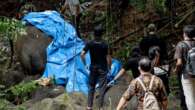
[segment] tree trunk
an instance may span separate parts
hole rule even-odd
[[[195,24],[195,10],[192,14],[192,22],[190,23]],[[195,7],[195,0],[193,0],[192,3],[193,3],[192,8],[193,10]]]
[[[11,39],[9,39],[10,48],[11,52],[9,64],[8,68],[11,68],[12,66],[14,53],[14,47],[13,40]]]

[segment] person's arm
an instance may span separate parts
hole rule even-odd
[[[129,59],[126,63],[121,69],[118,74],[114,77],[114,80],[117,80],[118,79],[126,73],[126,71],[130,69],[132,65],[133,64],[131,59]]]
[[[118,106],[117,106],[116,110],[122,110],[126,104],[127,102],[125,98],[123,97],[122,97],[119,102]]]
[[[167,110],[168,100],[164,100],[163,102],[162,100],[162,110]]]
[[[84,65],[86,65],[85,55],[89,49],[90,45],[89,41],[88,44],[87,42],[83,50],[82,51],[80,57],[81,55],[81,59]]]
[[[109,70],[111,70],[112,60],[112,59],[111,55],[107,55],[107,62]]]
[[[181,70],[182,68],[182,62],[183,64],[182,59],[183,54],[182,56],[183,53],[182,44],[180,43],[178,43],[176,47],[175,56],[174,54],[174,59],[176,59],[176,65],[174,71],[177,75]]]
[[[123,75],[124,75],[126,71],[123,67],[119,72],[114,78],[113,80],[115,80],[115,81]]]
[[[80,13],[80,4],[77,4],[76,7],[76,15],[77,17]]]
[[[179,73],[181,71],[182,67],[182,59],[181,58],[177,58],[176,61],[176,66],[174,71],[175,73]]]
[[[67,2],[67,0],[66,0],[60,11],[62,15],[63,14],[64,14],[65,11],[68,5]]]
[[[166,90],[164,85],[161,79],[158,80],[160,80],[159,91],[160,95],[160,99],[162,107],[162,110],[167,110],[167,107],[168,103]]]
[[[84,65],[86,65],[85,54],[87,53],[83,50],[81,53],[81,58]]]
[[[160,62],[160,53],[157,52],[155,57],[154,60],[153,66],[159,66]]]
[[[122,96],[117,106],[116,110],[121,110],[126,107],[127,103],[126,105],[127,101],[129,101],[135,94],[136,88],[135,84],[136,86],[136,80],[132,80],[128,88]]]

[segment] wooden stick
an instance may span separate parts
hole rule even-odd
[[[180,21],[175,24],[175,28],[178,28],[180,24],[192,14],[195,10],[195,7],[193,10],[186,14],[184,16]]]

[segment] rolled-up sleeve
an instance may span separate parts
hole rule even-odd
[[[176,47],[175,54],[174,55],[174,59],[182,58],[183,57],[182,54],[183,53],[182,44],[183,43],[179,42]]]

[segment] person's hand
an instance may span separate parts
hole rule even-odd
[[[85,70],[89,73],[90,72],[89,67],[90,66],[85,65]]]
[[[173,71],[173,74],[177,74],[177,72],[176,67]]]
[[[112,86],[116,84],[116,80],[112,80],[106,85],[108,86]]]

